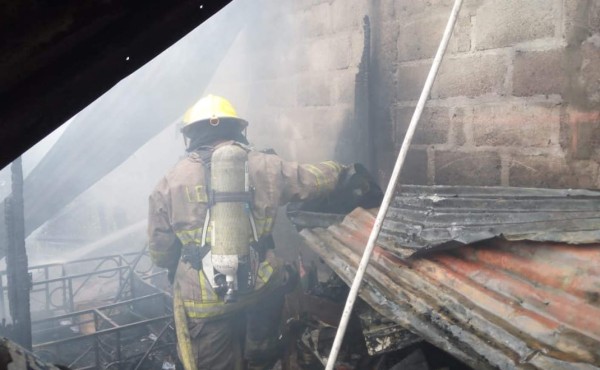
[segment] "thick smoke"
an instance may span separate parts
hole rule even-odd
[[[319,100],[322,93],[306,86],[309,77],[313,83],[324,75],[325,71],[312,77],[309,68],[319,68],[322,56],[310,57],[312,38],[307,36],[305,24],[309,13],[297,10],[297,3],[291,0],[235,0],[220,12],[142,68],[118,84],[73,118],[51,149],[34,149],[39,155],[28,154],[24,157],[43,155],[36,167],[31,170],[25,181],[26,231],[29,235],[28,247],[31,264],[59,261],[63,262],[90,256],[139,251],[146,242],[144,222],[147,212],[147,198],[155,184],[184,153],[183,141],[179,130],[181,117],[185,110],[198,99],[208,93],[224,96],[232,102],[239,114],[250,122],[248,136],[252,144],[260,148],[271,147],[286,159],[301,161],[327,160],[334,156],[335,140],[339,133],[328,121],[333,118]],[[315,112],[309,118],[303,113],[302,104],[316,105]],[[6,180],[5,172],[0,172],[0,193]],[[290,225],[287,230],[279,239],[289,237]]]

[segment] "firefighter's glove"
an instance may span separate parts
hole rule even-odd
[[[340,209],[344,209],[343,213],[347,213],[356,207],[371,208],[379,206],[383,198],[383,193],[373,177],[361,163],[356,163],[349,166],[345,167],[341,174],[335,194],[331,198],[331,203],[338,203]]]
[[[371,185],[371,177],[365,167],[357,163],[347,166],[345,166],[340,176],[338,184],[338,191],[346,193],[354,199],[359,199],[370,191]]]

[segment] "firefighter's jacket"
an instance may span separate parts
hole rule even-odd
[[[259,265],[258,276],[254,292],[242,297],[235,303],[226,304],[213,290],[202,270],[198,271],[191,267],[189,263],[178,261],[181,247],[200,246],[208,203],[206,173],[206,152],[192,152],[175,166],[157,185],[149,200],[149,249],[154,263],[160,267],[168,267],[178,266],[174,282],[180,286],[187,316],[192,319],[201,319],[224,315],[248,305],[259,299],[263,292],[267,292],[282,281],[283,270],[281,265],[272,253],[267,253],[266,259]],[[250,184],[253,189],[252,213],[255,221],[258,237],[271,234],[278,207],[293,201],[313,199],[329,193],[335,189],[343,167],[335,162],[329,161],[314,165],[283,161],[278,155],[257,151],[241,144],[229,141],[218,145],[238,145],[248,151],[248,167]]]

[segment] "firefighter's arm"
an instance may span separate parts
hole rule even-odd
[[[157,186],[149,198],[148,234],[149,240],[149,250],[152,261],[159,267],[167,268],[174,271],[177,265],[181,250],[181,245],[171,226],[169,214],[170,206],[169,202],[167,181],[164,178]]]
[[[346,169],[346,167],[334,161],[328,161],[315,164],[300,164],[292,162],[281,161],[282,196],[280,203],[282,204],[319,198],[328,195],[337,188],[340,178]]]
[[[344,166],[332,161],[328,161],[315,165],[301,165],[290,163],[283,163],[282,168],[284,183],[282,198],[282,204],[293,202],[288,209],[288,215],[292,212],[299,210],[315,212],[346,214],[357,207],[372,208],[379,206],[383,197],[383,193],[372,175],[360,163]]]

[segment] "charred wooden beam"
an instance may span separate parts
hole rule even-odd
[[[12,339],[27,349],[31,349],[32,342],[31,333],[30,299],[31,281],[28,269],[28,262],[25,243],[25,231],[23,189],[23,175],[21,158],[19,157],[13,163],[11,167],[12,175],[12,194],[6,201],[6,223],[8,234],[7,258],[6,262],[7,268],[7,278],[9,302],[9,308],[14,330]]]

